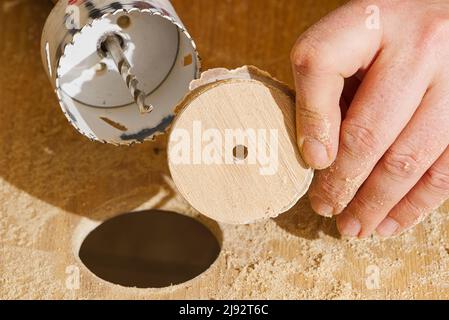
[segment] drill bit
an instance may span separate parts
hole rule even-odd
[[[106,52],[112,59],[115,63],[135,102],[138,106],[141,113],[150,113],[155,108],[150,104],[146,104],[146,93],[138,89],[139,82],[136,77],[136,76],[132,74],[130,70],[131,68],[130,64],[125,55],[121,45],[120,40],[117,35],[109,35],[103,43]]]

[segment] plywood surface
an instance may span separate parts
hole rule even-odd
[[[313,215],[306,198],[289,212],[275,219],[249,226],[235,226],[219,225],[207,219],[199,217],[221,239],[222,251],[216,263],[198,278],[183,284],[164,289],[137,289],[120,287],[97,278],[84,267],[75,253],[86,234],[98,223],[124,212],[152,208],[163,208],[181,211],[192,216],[198,217],[173,188],[168,175],[164,137],[155,142],[128,148],[92,143],[80,135],[69,125],[61,112],[44,72],[39,54],[40,31],[51,6],[51,1],[15,0],[1,0],[0,5],[0,54],[3,71],[0,78],[0,298],[138,298],[142,299],[183,298],[449,298],[449,203],[445,205],[414,231],[393,240],[383,241],[376,239],[353,241],[339,239],[333,221]],[[343,1],[237,0],[175,0],[174,4],[196,42],[203,59],[204,70],[214,67],[235,68],[248,63],[266,70],[284,82],[291,83],[289,51],[296,38],[304,29]],[[74,267],[80,270],[80,286],[77,290],[66,282]]]

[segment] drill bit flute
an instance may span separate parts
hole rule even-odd
[[[155,108],[150,104],[145,104],[146,97],[146,93],[138,89],[139,82],[136,77],[130,72],[131,67],[124,53],[120,40],[117,35],[112,34],[112,35],[107,36],[103,44],[106,54],[111,57],[117,66],[118,70],[126,84],[135,102],[138,106],[141,113],[150,113]]]

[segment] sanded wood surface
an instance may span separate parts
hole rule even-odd
[[[138,299],[185,298],[449,298],[449,203],[445,205],[415,230],[393,240],[370,239],[361,241],[340,240],[337,234],[334,221],[315,216],[306,198],[287,213],[277,218],[248,226],[219,225],[210,220],[199,217],[220,239],[222,250],[216,262],[200,277],[183,284],[164,289],[137,289],[121,287],[101,280],[84,267],[76,253],[87,233],[98,223],[124,212],[152,208],[173,209],[198,218],[198,213],[188,206],[167,178],[166,138],[161,138],[154,144],[149,143],[128,148],[92,143],[77,133],[67,122],[61,111],[41,64],[39,49],[41,29],[52,5],[50,1],[18,0],[1,0],[0,5],[0,54],[3,72],[0,78],[0,298],[134,298]],[[175,0],[173,3],[196,42],[203,59],[204,70],[214,67],[235,68],[249,63],[269,72],[282,81],[292,84],[289,60],[289,52],[297,36],[309,25],[344,1],[236,0]],[[80,269],[80,289],[66,284],[73,267]]]
[[[171,176],[178,190],[189,203],[202,214],[219,222],[233,224],[248,224],[276,217],[292,208],[307,191],[313,178],[313,170],[306,166],[299,153],[296,141],[295,112],[295,99],[290,89],[281,83],[276,83],[273,78],[253,67],[243,67],[232,71],[217,69],[208,70],[197,83],[203,83],[188,94],[178,107],[177,117],[172,125],[168,147],[168,159]],[[208,76],[217,73],[217,76]]]

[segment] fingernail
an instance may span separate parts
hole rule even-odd
[[[329,164],[329,159],[327,150],[326,146],[317,140],[313,138],[305,138],[302,147],[302,153],[305,161],[310,165],[318,169],[322,169],[326,168]]]
[[[361,225],[358,219],[350,215],[346,215],[345,217],[341,218],[338,224],[338,228],[340,232],[343,237],[357,237],[359,234],[361,230]]]
[[[384,237],[390,237],[396,233],[400,226],[395,220],[389,217],[388,217],[377,227],[376,232],[379,236]]]
[[[319,199],[315,198],[317,197],[311,197],[310,199],[313,210],[318,214],[325,217],[333,217],[334,213],[334,208],[331,206],[321,201],[323,200]]]

